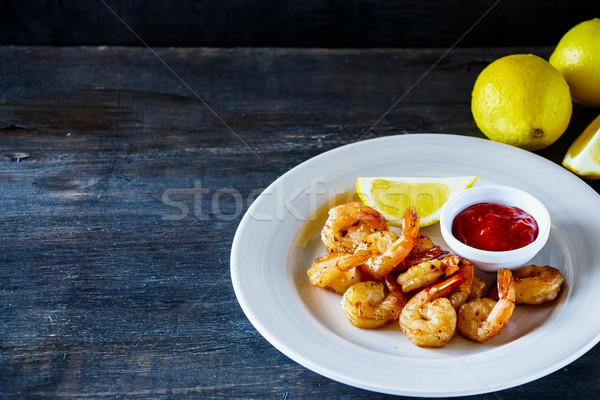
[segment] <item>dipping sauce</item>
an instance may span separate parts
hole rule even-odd
[[[492,203],[480,203],[469,206],[454,218],[452,226],[452,233],[458,240],[467,245],[481,250],[496,251],[504,251],[517,249],[532,243],[538,236],[538,225],[533,217],[519,208]]]

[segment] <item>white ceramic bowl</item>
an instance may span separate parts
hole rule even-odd
[[[499,269],[504,268],[514,269],[523,266],[529,261],[543,248],[549,237],[551,222],[550,216],[545,206],[536,198],[528,193],[513,187],[496,185],[484,185],[469,189],[450,198],[442,208],[440,219],[440,227],[443,238],[452,252],[471,261],[478,269],[488,272],[495,272]],[[452,226],[455,216],[469,206],[483,202],[488,202],[517,207],[530,214],[536,221],[539,229],[537,238],[527,246],[518,249],[506,251],[492,251],[482,250],[466,245],[454,237],[452,233]]]

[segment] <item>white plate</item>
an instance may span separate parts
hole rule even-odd
[[[257,198],[240,223],[233,242],[231,254],[231,277],[238,301],[250,321],[267,340],[287,356],[309,369],[339,382],[377,392],[410,396],[459,396],[495,391],[526,383],[551,373],[577,359],[600,340],[600,308],[596,307],[600,282],[600,252],[597,244],[600,238],[600,196],[585,183],[559,166],[532,153],[486,140],[452,135],[430,134],[414,134],[369,140],[337,148],[306,161],[280,177]],[[539,264],[549,264],[563,271],[566,283],[559,299],[548,306],[519,306],[502,334],[482,345],[471,342],[458,335],[443,349],[424,349],[412,345],[395,324],[379,330],[362,330],[352,327],[344,317],[339,306],[340,296],[310,285],[306,273],[313,260],[325,252],[318,237],[324,219],[323,212],[331,204],[345,200],[342,195],[353,191],[357,176],[456,176],[479,175],[478,184],[504,184],[526,190],[541,200],[548,208],[553,224],[549,242],[533,261]],[[444,245],[437,224],[423,229],[437,243]]]

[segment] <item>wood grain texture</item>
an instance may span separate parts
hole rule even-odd
[[[489,62],[505,54],[528,51],[547,56],[549,48],[459,49],[442,58],[444,49],[399,50],[247,49],[154,49],[97,47],[56,48],[38,47],[1,47],[0,106],[0,221],[3,228],[0,243],[0,393],[7,398],[388,398],[328,380],[289,360],[262,338],[242,313],[230,284],[229,255],[233,235],[244,211],[263,188],[298,163],[337,146],[363,139],[403,133],[437,132],[482,137],[470,115],[470,91],[477,74]],[[571,365],[535,382],[498,393],[504,400],[551,394],[557,398],[586,398],[599,391],[600,351],[597,346]],[[559,163],[569,143],[597,111],[576,106],[571,126],[561,141],[539,154]]]

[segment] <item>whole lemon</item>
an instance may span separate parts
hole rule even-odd
[[[489,64],[478,76],[473,89],[471,107],[474,119],[478,127],[489,139],[530,150],[537,150],[547,147],[556,141],[565,131],[571,118],[572,104],[569,88],[565,79],[558,71],[542,58],[531,54],[516,54],[503,57]]]
[[[550,63],[564,75],[570,87],[573,99],[579,103],[593,107],[600,108],[600,18],[595,18],[576,25],[563,36],[549,59]]]

